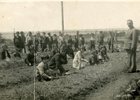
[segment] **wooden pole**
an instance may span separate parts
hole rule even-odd
[[[61,7],[62,19],[62,33],[64,36],[64,20],[63,7],[63,1],[61,1]]]

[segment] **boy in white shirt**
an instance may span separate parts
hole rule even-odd
[[[40,81],[45,80],[49,80],[53,78],[53,77],[46,74],[47,70],[49,70],[48,66],[49,56],[43,56],[45,57],[41,57],[42,61],[41,64],[40,62],[36,68],[36,76],[39,82]]]

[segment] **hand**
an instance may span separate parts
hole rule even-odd
[[[31,66],[31,63],[29,63],[29,66]]]

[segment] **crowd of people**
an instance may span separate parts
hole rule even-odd
[[[68,74],[68,71],[61,65],[67,64],[68,62],[68,55],[72,60],[73,58],[72,67],[76,69],[80,69],[86,65],[84,64],[89,64],[91,65],[104,63],[105,61],[109,61],[109,58],[107,54],[107,50],[113,53],[115,49],[114,48],[114,42],[117,42],[117,38],[115,33],[115,36],[112,31],[109,31],[108,34],[107,40],[108,50],[107,48],[104,43],[104,37],[105,37],[102,31],[99,31],[99,33],[97,36],[93,33],[91,33],[90,40],[89,38],[88,42],[90,45],[90,52],[91,56],[87,59],[86,60],[83,54],[85,50],[86,52],[85,43],[85,39],[83,35],[81,34],[78,36],[77,34],[73,39],[71,35],[69,35],[67,39],[60,31],[58,37],[55,33],[52,37],[50,32],[49,34],[48,32],[47,37],[45,32],[42,32],[42,36],[38,31],[38,33],[33,35],[31,31],[25,36],[24,32],[15,32],[13,42],[15,47],[15,51],[14,56],[16,57],[20,57],[21,59],[21,52],[27,53],[26,54],[26,58],[24,59],[25,63],[29,66],[33,66],[36,65],[36,60],[38,52],[42,53],[41,59],[42,61],[37,65],[36,70],[36,77],[37,77],[39,81],[45,80],[49,80],[57,76],[58,75],[63,75]],[[136,44],[135,46],[137,39],[135,35],[133,36],[134,40],[133,46],[133,50],[129,50],[130,48],[129,42],[129,44],[125,42],[125,47],[128,54],[128,58],[129,63],[128,63],[131,68],[130,72],[135,71],[136,69],[136,61],[135,63],[136,57],[135,59],[136,53]],[[10,61],[11,57],[9,51],[8,53],[7,45],[3,45],[2,58],[3,60]],[[132,20],[128,20],[128,26],[132,27],[132,31],[129,31],[131,34],[126,36],[126,40],[131,40],[127,38],[132,38],[132,35],[131,35],[133,31],[135,32],[132,25]],[[95,46],[98,45],[98,47]],[[85,63],[82,62],[87,62]]]

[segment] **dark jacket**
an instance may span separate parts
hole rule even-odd
[[[11,57],[8,51],[9,50],[3,50],[1,54],[2,56],[2,60],[6,59],[6,52],[7,54],[7,55],[10,59]]]
[[[58,68],[62,65],[61,64],[67,63],[67,57],[62,56],[60,53],[55,54],[53,57],[52,57],[48,63],[48,66],[53,69],[54,68]]]
[[[53,44],[53,40],[52,36],[49,37],[48,35],[47,40],[48,45],[49,44]]]
[[[21,43],[22,45],[22,40],[20,36],[16,37],[15,35],[14,40],[14,44],[17,48],[21,48],[22,47]]]

